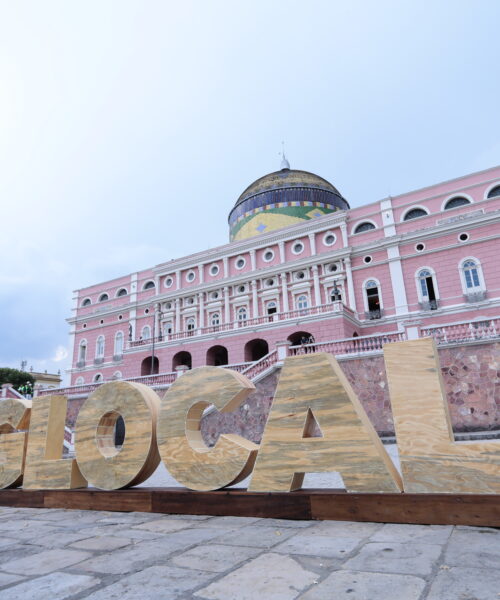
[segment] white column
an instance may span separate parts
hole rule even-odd
[[[202,284],[204,283],[204,265],[200,265],[198,266],[199,274],[199,283]]]
[[[396,315],[408,314],[408,304],[400,256],[398,245],[387,248],[387,253],[389,261],[389,267],[394,300],[395,302],[395,309]]]
[[[176,288],[178,291],[181,287],[181,272],[182,271],[178,270],[176,272]]]
[[[280,241],[278,245],[279,246],[280,260],[281,263],[285,263],[285,245],[283,241]]]
[[[223,257],[223,266],[224,278],[227,278],[228,276],[228,259],[227,257]]]
[[[380,207],[385,238],[396,235],[395,223],[394,218],[392,207],[392,198],[388,196],[388,198],[380,202]]]
[[[201,291],[198,295],[199,305],[199,321],[198,319],[199,324],[199,328],[203,328],[205,326],[204,303],[204,295]]]
[[[155,329],[155,337],[159,337],[161,333],[160,326],[160,305],[161,304],[157,303],[154,305],[154,309]]]
[[[289,310],[288,292],[287,285],[287,274],[285,273],[281,273],[280,275],[282,287],[282,311],[284,312],[288,312]]]
[[[259,314],[258,303],[257,286],[257,282],[256,279],[251,281],[252,295],[253,317],[254,318],[258,318]]]
[[[250,252],[251,267],[254,272],[256,269],[256,254],[255,250],[251,249]]]
[[[356,303],[354,291],[354,287],[352,274],[351,263],[351,259],[347,256],[344,260],[345,267],[346,269],[347,285],[349,300],[349,307],[356,313]]]
[[[311,255],[315,255],[316,253],[315,234],[313,233],[309,233],[308,235],[310,244],[311,254]]]
[[[313,276],[314,294],[315,306],[318,306],[322,304],[321,297],[320,284],[318,270],[318,266],[313,264],[312,268]]]
[[[229,288],[225,285],[223,289],[224,295],[224,322],[229,324],[230,320],[230,314],[229,293]]]
[[[342,236],[343,246],[346,247],[348,246],[348,242],[347,227],[345,223],[341,223],[340,226],[341,234]]]
[[[131,273],[130,293],[130,297],[129,299],[131,303],[136,302],[137,300],[137,287],[138,275],[137,273],[133,273],[132,275]]]
[[[181,328],[180,319],[180,299],[176,298],[174,302],[175,302],[175,331],[176,333],[180,332]]]

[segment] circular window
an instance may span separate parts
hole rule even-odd
[[[122,314],[121,316],[120,314],[118,317],[118,320],[122,320],[123,318]]]
[[[332,246],[335,243],[336,239],[336,235],[330,232],[327,232],[323,238],[323,241],[324,245],[328,246]]]
[[[295,242],[292,247],[292,252],[297,255],[302,253],[304,249],[304,245],[303,243],[299,241],[300,242]]]
[[[215,291],[211,293],[211,298],[215,300],[219,298],[219,293],[216,291]]]
[[[166,302],[164,305],[164,310],[171,310],[172,308],[172,303],[170,302]]]
[[[187,299],[187,304],[189,305],[193,305],[194,303],[194,299],[191,297]]]
[[[240,257],[236,259],[235,265],[237,269],[243,269],[246,263],[245,259],[242,257]]]
[[[275,285],[275,280],[271,278],[270,278],[266,280],[266,285],[267,287],[271,287]]]
[[[464,232],[463,232],[459,234],[458,238],[460,242],[464,242],[469,240],[469,234]]]
[[[421,252],[425,249],[425,245],[423,243],[419,243],[415,245],[415,249],[417,252]]]
[[[212,276],[216,276],[219,272],[219,267],[217,264],[213,264],[210,268],[210,273]]]
[[[87,326],[87,325],[85,322],[82,326],[82,328],[86,328]]]
[[[144,312],[145,314],[149,314],[149,310],[147,307]]]
[[[166,288],[170,288],[173,284],[173,278],[171,277],[167,277],[164,282],[164,284]]]
[[[101,326],[103,324],[104,322],[104,321],[102,318],[100,321]]]
[[[298,280],[301,280],[305,278],[305,273],[302,271],[300,271],[295,274],[295,278]]]
[[[244,293],[246,291],[246,287],[244,285],[240,285],[237,289],[238,293]]]
[[[263,257],[264,261],[269,262],[273,260],[274,256],[274,251],[273,251],[269,249],[264,252]]]
[[[339,269],[338,268],[337,264],[333,263],[333,264],[328,265],[328,271],[331,272],[335,272]]]
[[[370,256],[365,256],[363,259],[364,263],[367,264],[371,263],[372,261],[372,257]]]
[[[186,276],[187,281],[190,282],[194,281],[195,277],[195,275],[194,271],[189,271]]]

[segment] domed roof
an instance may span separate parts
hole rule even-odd
[[[284,168],[284,169],[266,175],[258,179],[248,186],[239,197],[234,207],[235,208],[249,198],[258,194],[273,190],[292,188],[304,188],[324,190],[335,194],[340,197],[341,196],[337,189],[330,183],[326,180],[319,176],[309,172],[295,169]]]

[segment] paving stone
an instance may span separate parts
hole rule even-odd
[[[420,578],[406,575],[401,575],[347,571],[338,571],[331,574],[323,581],[299,597],[300,600],[354,600],[418,600],[426,584],[424,580]]]
[[[90,554],[86,552],[64,549],[45,550],[44,552],[9,561],[0,565],[0,568],[4,571],[28,576],[33,575],[43,575],[78,563],[88,558]]]
[[[149,513],[111,513],[111,515],[104,518],[98,519],[98,524],[120,524],[124,523],[130,526],[137,525],[146,521],[150,519],[151,517]]]
[[[213,517],[209,520],[200,522],[197,526],[202,527],[217,527],[230,528],[232,529],[246,526],[257,522],[263,520],[258,518],[247,517],[220,516],[222,517]]]
[[[24,577],[17,575],[5,573],[0,573],[0,587],[6,586],[23,580],[25,579]],[[3,599],[3,594],[2,597]]]
[[[434,565],[440,556],[442,549],[439,545],[412,543],[402,544],[391,542],[383,543],[369,543],[363,546],[357,556],[346,561],[343,568],[353,570],[389,573],[403,573],[426,576],[431,573]]]
[[[455,566],[500,569],[500,530],[496,530],[488,528],[479,529],[472,528],[456,530],[451,535],[450,540],[446,549],[444,561],[447,565]]]
[[[156,562],[167,559],[172,553],[186,549],[193,545],[201,543],[221,534],[217,529],[202,529],[194,530],[190,529],[173,533],[162,538],[161,542],[153,541],[138,542],[134,546],[92,558],[78,565],[78,569],[102,573],[121,574],[130,573]]]
[[[117,525],[107,525],[96,527],[86,528],[85,533],[90,537],[98,537],[113,536],[127,538],[134,540],[152,540],[168,535],[160,532],[153,532],[144,530],[128,528],[125,524],[121,524]]]
[[[63,547],[74,542],[90,537],[88,533],[86,533],[84,529],[79,532],[67,532],[61,531],[39,534],[41,533],[36,534],[30,539],[24,542],[28,544],[33,544],[46,547]]]
[[[167,515],[163,517],[134,526],[133,528],[155,532],[164,533],[172,532],[194,526],[193,525],[193,521],[177,519],[179,520],[170,519]]]
[[[345,559],[360,543],[360,538],[337,537],[321,536],[310,536],[306,534],[298,534],[272,549],[275,552],[286,554],[294,554],[318,556],[333,558]]]
[[[462,568],[453,567],[448,570],[441,570],[436,577],[432,584],[426,600],[497,600],[500,596],[500,572],[499,565],[497,562],[496,569],[488,569]]]
[[[95,537],[89,538],[71,544],[72,548],[94,551],[112,551],[126,546],[132,543],[131,539],[109,536],[99,536]]]
[[[1,537],[0,540],[0,547],[3,551],[4,548],[18,543],[17,539],[5,537]]]
[[[281,519],[263,518],[253,524],[254,526],[284,528],[296,528],[294,529],[308,528],[315,524],[315,521],[310,521],[286,519]]]
[[[187,592],[206,583],[214,577],[214,573],[183,569],[171,566],[154,566],[129,576],[121,578],[118,582],[107,586],[85,597],[86,600],[170,600],[183,596]]]
[[[280,529],[272,527],[255,527],[252,525],[233,530],[229,533],[215,539],[215,543],[225,544],[237,546],[247,546],[265,548],[270,548],[292,536],[297,532],[293,529]]]
[[[383,524],[364,522],[328,521],[322,521],[314,524],[307,530],[307,535],[318,535],[335,536],[349,538],[357,537],[361,539],[369,537],[379,530]]]
[[[172,559],[172,563],[178,566],[193,569],[212,572],[223,572],[246,560],[255,556],[261,551],[257,548],[240,546],[236,547],[214,543],[209,545],[201,545],[191,549],[184,553],[177,556]]]
[[[316,575],[302,568],[299,563],[290,557],[272,553],[267,553],[256,558],[217,581],[194,593],[194,596],[211,600],[253,600],[257,598],[277,600],[291,600],[297,598],[301,591],[310,586],[316,579]]]
[[[167,515],[171,519],[191,520],[195,521],[199,521],[211,519],[214,517],[211,515],[201,515],[179,514],[169,514]],[[151,516],[157,518],[161,513],[151,513]]]
[[[1,591],[2,600],[19,600],[25,598],[34,598],[37,600],[63,600],[94,586],[99,584],[99,579],[85,575],[78,575],[60,572],[56,572],[27,581]]]
[[[415,542],[435,544],[445,544],[450,536],[453,529],[453,526],[425,525],[386,524],[372,536],[370,541],[375,542],[396,542],[401,543],[410,542]]]

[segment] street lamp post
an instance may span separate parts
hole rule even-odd
[[[151,362],[150,375],[153,375],[154,368],[155,350],[156,327],[157,315],[160,322],[159,327],[160,331],[159,335],[159,339],[161,339],[161,321],[162,313],[160,309],[160,305],[158,303],[154,305],[153,316],[152,339],[152,349]]]

